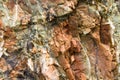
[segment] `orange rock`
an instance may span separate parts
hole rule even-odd
[[[85,74],[83,73],[81,73],[81,80],[87,80]]]
[[[69,80],[75,80],[75,78],[73,74],[72,69],[71,70],[70,65],[68,61],[67,60],[66,58],[65,60],[65,56],[61,54],[58,58],[58,61],[65,71],[67,76],[68,76]]]
[[[31,51],[34,55],[37,51],[37,50],[34,46],[33,49]]]
[[[0,68],[2,72],[4,72],[8,70],[10,70],[10,68],[11,68],[9,64],[8,65],[4,58],[0,58]]]
[[[0,29],[2,26],[2,20],[0,20]]]
[[[13,78],[17,77],[17,76],[19,72],[18,71],[14,71],[14,70],[10,73],[10,77]]]
[[[113,80],[112,67],[112,55],[110,50],[110,46],[102,43],[99,41],[100,35],[98,34],[99,30],[99,29],[95,31],[94,34],[94,35],[88,35],[85,37],[86,36],[82,37],[81,36],[81,41],[84,41],[84,47],[86,47],[88,52],[88,54],[90,57],[91,65],[94,70],[96,69],[94,67],[96,66],[98,68],[95,73],[94,71],[93,74],[100,73],[96,75],[99,77],[102,76],[102,79],[109,80]],[[104,41],[106,40],[105,38],[109,36],[105,36]],[[90,37],[92,36],[92,38]]]
[[[4,33],[4,40],[5,42],[4,47],[7,48],[8,51],[11,52],[15,50],[16,48],[14,46],[16,43],[16,36],[13,30],[9,28],[8,27]]]
[[[73,50],[75,52],[80,52],[81,51],[81,47],[78,39],[77,38],[73,38],[71,41],[71,50]]]

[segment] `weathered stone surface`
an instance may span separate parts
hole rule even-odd
[[[117,9],[111,0],[105,2],[97,0],[84,0],[86,1],[80,0],[0,0],[0,64],[1,62],[0,69],[0,79],[9,80],[67,80],[119,80],[119,72],[120,74],[119,67],[120,69],[119,62],[120,62],[119,55],[119,37],[119,28],[117,27],[118,30],[115,30],[118,33],[114,33],[114,28],[115,28],[111,20],[112,14],[115,10],[113,9],[116,8]],[[113,33],[115,36],[116,42],[114,42],[114,38]],[[113,21],[117,22],[116,17]]]

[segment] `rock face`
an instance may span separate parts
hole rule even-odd
[[[86,1],[80,0],[5,0],[0,2],[0,64],[0,79],[3,80],[119,80],[120,68],[119,64],[120,60],[119,49],[119,45],[116,44],[119,40],[116,35],[120,32],[114,33],[115,27],[118,28],[117,21],[113,19],[115,13],[117,13],[117,9],[114,2],[111,0],[105,2],[97,0],[84,0]]]

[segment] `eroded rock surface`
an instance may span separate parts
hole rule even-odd
[[[92,0],[84,0],[86,1],[80,0],[5,0],[0,2],[0,64],[0,79],[3,80],[119,80],[119,73],[120,73],[118,65],[119,61],[119,45],[115,45],[113,36],[115,27],[111,20],[112,13],[114,12],[114,8],[116,8],[111,0],[106,2],[102,1]]]

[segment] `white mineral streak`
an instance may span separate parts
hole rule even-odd
[[[112,42],[111,43],[114,47],[114,43],[113,34],[115,30],[115,26],[114,26],[112,21],[109,19],[108,22],[110,24],[110,28],[111,40]]]
[[[13,21],[12,26],[15,26],[18,16],[18,4],[16,4],[15,7],[15,12],[13,16]]]
[[[0,44],[0,58],[1,58],[4,52],[3,45],[4,45],[4,41],[1,41]]]
[[[107,23],[104,24],[109,24],[110,26],[110,31],[109,31],[111,38],[111,43],[113,47],[114,45],[114,41],[113,36],[115,29],[115,27],[113,23],[109,18]]]
[[[18,18],[19,16],[18,17],[18,12],[20,12],[21,10],[18,4],[16,4],[13,10],[14,14],[12,15],[10,15],[10,11],[8,10],[7,6],[3,4],[2,8],[0,8],[0,9],[3,13],[2,20],[4,25],[7,26],[13,27],[14,26],[18,25],[17,21],[19,20],[20,23],[20,19]],[[18,10],[19,10],[20,11],[18,11]]]
[[[54,61],[50,56],[48,53],[42,53],[41,57],[40,58],[40,62],[41,66],[42,74],[45,76],[46,80],[59,80],[59,73],[55,67],[53,65]],[[47,52],[45,51],[44,51],[42,52]]]
[[[119,23],[120,19],[120,15],[115,16],[113,17],[113,21],[115,25],[114,39],[116,43],[117,48],[116,49],[116,56],[118,67],[117,65],[118,69],[118,80],[120,80],[120,21]]]
[[[82,48],[83,48],[83,53],[85,53],[81,55],[85,56],[85,59],[86,63],[85,64],[87,68],[88,69],[86,75],[87,73],[87,78],[91,80],[94,80],[92,79],[91,78],[91,68],[92,70],[90,60],[87,54],[88,53],[86,47],[85,49],[84,44],[80,43]]]
[[[0,10],[4,13],[3,14],[2,20],[5,26],[9,26],[10,24],[10,17],[8,7],[7,9],[6,5],[3,4],[3,7],[2,5]]]
[[[0,36],[0,59],[3,54],[3,47],[4,43],[3,36],[3,31],[0,31],[1,35]]]
[[[31,58],[29,58],[27,63],[29,67],[31,70],[32,71],[34,71],[33,62]]]
[[[17,3],[13,9],[13,12],[14,14],[10,16],[10,21],[11,19],[10,25],[11,23],[10,27],[14,27],[18,25],[20,25],[20,21],[22,20],[22,24],[27,24],[27,19],[28,21],[31,15],[29,14],[25,14],[25,13]]]

